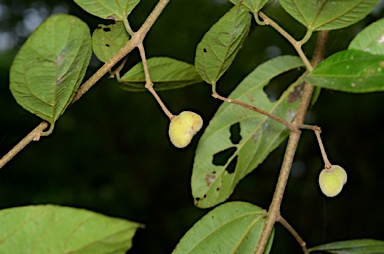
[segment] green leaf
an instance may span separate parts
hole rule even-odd
[[[196,71],[194,66],[190,64],[181,61],[166,57],[155,57],[147,60],[148,67],[152,82],[154,83],[154,88],[157,90],[166,90],[175,89],[202,82],[202,79]],[[145,76],[142,63],[140,62],[123,75],[120,81],[124,83],[120,86],[125,90],[130,91],[146,91],[145,84]]]
[[[377,54],[384,55],[384,19],[381,19],[377,21],[368,26],[357,35],[352,41],[349,46],[349,49],[353,49],[362,50],[368,52],[372,54]]]
[[[308,0],[304,1],[300,0],[280,0],[282,7],[292,16],[310,30],[314,31],[317,30],[331,30],[346,27],[355,23],[364,18],[374,7],[379,0]]]
[[[261,114],[230,103],[223,103],[210,122],[199,142],[195,156],[191,182],[192,186],[192,192],[196,205],[203,208],[211,207],[226,200],[233,191],[239,181],[258,166],[287,136],[289,132],[284,125]],[[230,94],[229,98],[238,100],[264,110],[288,121],[292,121],[296,114],[299,102],[300,93],[303,86],[300,79],[288,88],[277,101],[271,103],[263,89],[274,77],[292,69],[300,68],[303,64],[300,58],[292,56],[281,56],[273,59],[259,66],[242,81],[234,91]]]
[[[128,42],[129,36],[125,29],[123,22],[117,22],[107,26],[100,23],[99,28],[95,29],[92,35],[92,47],[95,54],[100,61],[106,62],[113,56]]]
[[[108,0],[75,0],[73,1],[83,9],[89,13],[103,19],[109,19],[117,21],[121,21],[127,17],[140,1],[141,0],[112,0],[114,1]]]
[[[233,4],[237,5],[241,3],[243,5],[252,13],[257,14],[262,7],[270,0],[230,0]]]
[[[196,52],[195,63],[196,68],[203,80],[215,87],[217,81],[224,73],[227,70],[234,59],[248,33],[251,22],[251,15],[245,8],[240,5],[236,5],[230,10],[216,23],[212,27],[204,36],[201,42],[198,44]]]
[[[84,254],[90,253],[95,254],[124,254],[132,245],[132,239],[137,229],[142,226],[140,224],[121,219],[109,217],[86,210],[50,205],[41,205],[37,206],[29,206],[6,209],[0,211],[0,223],[1,227],[0,236],[0,253],[34,253],[38,254],[59,253]]]
[[[347,92],[358,93],[362,93],[380,91],[384,91],[384,55],[373,55],[367,52],[356,50],[346,50],[337,53],[327,58],[316,67],[310,75],[306,77],[306,81],[313,85],[329,89]]]
[[[336,242],[320,245],[309,249],[309,252],[318,251],[325,251],[330,253],[343,254],[377,254],[384,253],[384,241],[375,240],[369,239],[359,239],[357,240],[352,240]]]
[[[17,102],[27,110],[34,114],[51,123],[55,122],[65,110],[70,102],[84,77],[86,69],[89,63],[92,52],[91,47],[91,38],[88,26],[78,18],[73,16],[60,14],[52,16],[42,23],[26,41],[16,56],[10,70],[10,89]]]
[[[245,254],[254,253],[265,221],[266,211],[254,205],[243,202],[231,202],[222,205],[214,209],[207,214],[190,229],[182,238],[176,247],[172,254],[182,254],[186,253],[193,254],[209,254],[213,253],[228,254],[232,253]],[[270,252],[271,246],[273,241],[274,233],[272,233],[267,246],[264,252],[266,254]]]

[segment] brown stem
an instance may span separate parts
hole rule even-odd
[[[296,131],[298,130],[295,124],[293,124],[289,122],[268,112],[253,106],[237,100],[227,98],[219,95],[220,94],[214,93],[213,92],[212,97],[213,97],[224,101],[230,103],[236,104],[241,106],[247,109],[257,112],[266,116],[283,124],[292,131]]]
[[[287,229],[296,240],[302,248],[304,254],[308,254],[309,252],[306,246],[306,244],[300,236],[288,222],[280,215],[278,218],[278,222]]]
[[[294,157],[301,134],[301,131],[290,133],[286,150],[281,168],[280,173],[273,197],[263,229],[262,234],[261,234],[255,254],[261,254],[263,253],[274,225],[280,215],[280,209],[285,189]],[[306,84],[303,91],[298,111],[294,123],[301,124],[303,123],[304,119],[312,97],[313,90],[313,86],[309,84]],[[326,45],[328,38],[329,31],[320,31],[317,40],[312,61],[312,66],[316,66],[323,58],[325,54]]]
[[[139,49],[145,75],[146,84],[145,86],[147,89],[154,97],[164,112],[169,118],[171,121],[174,117],[174,116],[168,109],[163,102],[160,97],[157,93],[153,88],[153,84],[151,80],[150,75],[148,68],[145,52],[145,50],[142,43],[141,42],[138,46],[138,50]]]
[[[3,157],[0,161],[0,168],[1,168],[7,163],[17,154],[23,149],[32,141],[38,141],[40,138],[40,133],[44,131],[49,125],[48,122],[43,121],[25,137],[15,146],[5,155]]]
[[[262,12],[261,11],[257,14],[263,19],[264,23],[271,26],[289,41],[293,46],[303,61],[307,68],[310,73],[313,69],[313,67],[306,56],[302,49],[302,44],[294,39],[293,37],[282,28],[275,22]],[[306,36],[307,38],[308,30],[307,32]]]
[[[75,94],[70,104],[71,105],[81,98],[89,89],[107,73],[108,73],[113,66],[129,53],[143,41],[145,37],[149,30],[162,12],[170,0],[159,0],[158,4],[155,7],[141,27],[127,43],[127,44],[122,48],[107,62],[81,86]],[[41,132],[49,126],[46,122],[42,122],[5,155],[0,159],[0,168],[1,168],[38,136],[39,138]]]
[[[321,129],[319,127],[314,130],[314,131],[316,135],[317,140],[319,145],[323,160],[324,161],[325,169],[329,169],[333,166],[332,165],[328,159],[320,134],[321,133]]]

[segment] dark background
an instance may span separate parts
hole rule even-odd
[[[31,144],[0,170],[0,208],[49,203],[84,208],[109,215],[144,223],[147,228],[138,230],[131,253],[171,253],[180,238],[207,211],[194,207],[190,189],[190,179],[194,153],[199,135],[187,149],[177,150],[171,145],[167,136],[168,120],[149,93],[129,93],[120,89],[115,81],[104,78],[58,120],[53,135]],[[348,173],[348,182],[337,198],[323,198],[316,180],[323,165],[314,133],[303,132],[282,206],[282,214],[293,226],[310,246],[332,241],[360,238],[384,239],[384,207],[381,199],[384,192],[383,147],[384,143],[383,126],[383,108],[384,94],[347,94],[324,90],[308,114],[307,123],[320,125],[323,130],[322,137],[332,163],[342,165]],[[0,157],[8,151],[41,121],[17,105],[9,90],[8,70],[18,49],[26,38],[40,22],[53,13],[66,12],[80,17],[87,22],[92,30],[103,21],[84,12],[71,1],[0,1]],[[147,56],[167,56],[193,63],[195,49],[204,34],[232,5],[227,0],[172,0],[149,33],[145,41]],[[230,69],[219,82],[219,92],[226,95],[255,67],[273,57],[283,54],[295,54],[294,49],[271,27],[260,27],[253,24],[249,36]],[[272,197],[284,151],[285,143],[276,150],[253,172],[240,182],[230,200],[245,200],[267,209]],[[207,123],[221,103],[210,97],[210,85],[198,84],[182,89],[159,93],[174,114],[188,109],[200,113]],[[357,32],[370,23],[384,16],[382,0],[379,7],[366,18],[350,28],[331,31],[327,55],[346,48]],[[285,13],[275,2],[265,11],[299,40],[304,35],[305,29]],[[272,253],[301,253],[301,248],[281,226],[277,225]],[[131,26],[137,30],[158,1],[142,0],[130,17]],[[267,90],[270,96],[275,97],[284,85],[277,78]],[[94,57],[87,73],[88,78],[101,64]],[[139,62],[138,52],[129,55],[127,68]],[[316,35],[304,48],[310,58]]]

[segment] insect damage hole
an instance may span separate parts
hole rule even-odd
[[[242,138],[240,132],[241,131],[240,124],[239,122],[236,123],[230,126],[230,132],[231,134],[230,139],[233,145],[234,144],[239,144]]]
[[[288,87],[295,82],[298,77],[304,72],[304,68],[300,68],[298,69],[294,69],[284,73],[271,79],[268,85],[263,88],[264,91],[271,102],[274,102],[280,99],[281,96]]]
[[[237,148],[235,147],[232,147],[228,148],[215,154],[214,154],[213,158],[212,163],[217,166],[224,166],[233,155],[236,152]]]
[[[230,163],[226,169],[226,170],[229,174],[234,173],[236,168],[238,157],[239,156],[235,156],[235,157]]]

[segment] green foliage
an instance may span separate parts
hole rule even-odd
[[[103,19],[111,19],[117,21],[121,21],[127,17],[140,1],[141,0],[117,0],[113,1],[107,0],[96,0],[98,1],[90,0],[75,0],[73,1],[86,11],[93,15],[94,15]]]
[[[284,125],[261,114],[230,103],[223,103],[210,122],[199,142],[196,152],[192,176],[192,192],[196,205],[203,208],[211,207],[226,200],[233,191],[239,181],[258,166],[288,135],[288,130]],[[228,98],[241,101],[264,110],[280,117],[290,122],[295,117],[299,101],[300,92],[303,86],[300,79],[289,87],[276,102],[271,102],[263,90],[270,80],[279,75],[290,70],[303,66],[301,59],[293,56],[282,56],[271,60],[259,66],[243,80],[231,94]],[[240,130],[237,134],[230,129],[238,123]],[[224,150],[231,154],[226,155],[221,154]],[[215,156],[221,161],[215,162]],[[238,136],[237,141],[233,136]]]
[[[201,78],[193,65],[181,61],[166,57],[155,57],[147,60],[148,67],[155,90],[167,90],[181,88],[190,85],[202,82]],[[138,63],[122,76],[120,81],[123,82],[121,87],[125,90],[135,92],[148,90],[144,87],[146,81],[145,79],[145,75],[142,63]]]
[[[331,56],[319,64],[306,79],[306,81],[313,85],[321,87],[345,92],[362,93],[378,91],[383,91],[384,89],[383,81],[384,77],[384,55],[375,55],[358,50],[346,50],[337,53]]]
[[[212,85],[214,90],[218,80],[230,66],[239,50],[248,33],[251,22],[251,16],[247,10],[240,5],[235,6],[229,11],[216,23],[212,27],[205,35],[197,47],[196,52],[195,64],[197,71],[206,82]]]
[[[243,5],[252,13],[257,14],[262,7],[270,0],[230,0],[233,4],[237,5],[241,3]]]
[[[377,4],[378,0],[345,0],[341,1],[337,0],[309,0],[305,1],[295,0],[280,0],[282,7],[293,17],[309,29],[313,31],[320,30],[332,30],[346,27],[355,23],[365,17],[374,7]]]
[[[129,39],[129,35],[125,29],[123,22],[117,22],[108,26],[101,24],[99,28],[95,29],[92,35],[92,47],[95,54],[99,60],[103,62],[107,62],[113,55],[127,43]]]
[[[209,253],[220,253],[225,254],[233,253],[244,254],[253,253],[256,248],[263,226],[265,222],[266,211],[254,205],[243,202],[229,202],[214,209],[207,214],[190,229],[182,238],[172,254],[181,254],[188,253],[192,254]],[[270,237],[268,246],[264,252],[265,254],[269,253],[273,241],[274,233]]]
[[[384,55],[384,19],[380,19],[380,20],[373,23],[367,27],[356,36],[352,41],[349,46],[349,49],[354,49],[361,50],[374,54]]]
[[[256,67],[235,89],[228,99],[216,94],[216,84],[232,63],[248,35],[253,14],[258,22],[257,14],[268,0],[231,0],[235,5],[218,21],[206,33],[196,48],[195,66],[167,57],[153,57],[136,65],[118,79],[123,89],[130,91],[146,91],[145,84],[152,82],[156,90],[176,89],[204,81],[212,85],[213,95],[225,101],[216,112],[199,141],[194,160],[191,184],[195,205],[201,208],[213,207],[227,200],[243,178],[261,164],[273,150],[277,148],[294,128],[292,122],[297,114],[305,81],[320,88],[325,88],[354,93],[364,93],[384,90],[384,24],[382,19],[364,29],[351,43],[348,49],[330,56],[312,70],[305,53],[282,28],[274,26],[274,22],[265,22],[273,27],[294,45],[301,58],[294,56],[279,56]],[[94,32],[91,40],[88,26],[79,19],[69,15],[56,15],[49,18],[30,36],[17,55],[10,70],[10,89],[17,102],[30,112],[53,124],[63,113],[71,101],[83,78],[91,56],[91,43],[96,56],[103,62],[125,56],[115,54],[129,41],[128,32],[132,33],[127,18],[140,0],[74,0],[80,7],[95,16],[116,21],[113,25],[100,25]],[[35,253],[125,253],[131,246],[132,238],[140,224],[124,220],[111,218],[84,210],[49,205],[13,208],[0,211],[0,253],[24,253],[28,251]],[[229,202],[215,208],[194,225],[182,238],[173,253],[253,253],[264,235],[267,243],[265,253],[270,253],[275,231],[270,235],[262,234],[263,227],[275,224],[266,222],[267,211],[246,202]],[[289,0],[279,0],[285,10],[309,30],[304,38],[310,37],[312,31],[339,29],[355,23],[365,17],[379,0],[311,0],[307,1]],[[384,251],[384,242],[372,240],[353,240],[316,246],[309,251],[326,251],[334,253],[380,253]],[[271,101],[263,90],[271,80],[288,71],[299,70],[305,65],[309,71],[300,76],[291,84],[282,84],[288,87],[276,101]],[[171,121],[176,119],[154,91],[150,90]],[[99,79],[113,66],[107,64]],[[145,75],[143,63],[147,65],[150,77]],[[196,128],[182,128],[188,135]],[[277,187],[284,191],[285,183]],[[139,45],[141,56],[145,53]],[[314,102],[319,94],[315,93]],[[289,174],[289,165],[285,174]]]
[[[47,121],[53,123],[62,115],[73,97],[83,78],[91,56],[91,38],[88,26],[82,21],[76,17],[69,15],[54,15],[47,19],[27,40],[16,56],[10,70],[10,89],[17,102],[27,110]]]
[[[309,252],[324,251],[329,253],[342,254],[375,254],[384,253],[384,241],[381,241],[369,239],[360,239],[356,240],[352,240],[336,242],[320,245],[309,249]]]
[[[43,254],[47,253],[100,254],[124,254],[132,246],[132,239],[137,229],[143,226],[137,223],[109,217],[85,210],[72,208],[49,205],[42,205],[38,206],[29,206],[0,210],[0,225],[2,225],[2,229],[0,233],[0,253],[36,253]]]

